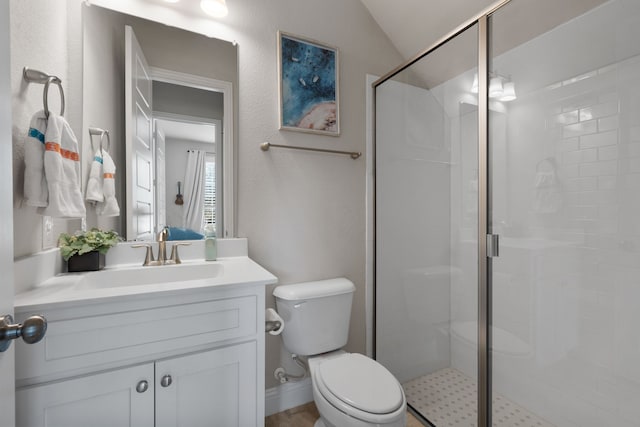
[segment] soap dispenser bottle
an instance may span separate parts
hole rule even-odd
[[[204,226],[205,244],[205,261],[215,261],[217,258],[217,247],[215,227],[213,224],[208,224]]]

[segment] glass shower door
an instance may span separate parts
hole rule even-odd
[[[492,232],[500,235],[500,256],[493,259],[492,296],[492,338],[493,426],[638,427],[640,418],[640,292],[640,47],[640,4],[637,0],[579,1],[552,1],[547,10],[537,2],[513,1],[491,15],[491,75],[496,97],[490,99],[491,192],[493,196]],[[515,86],[516,99],[502,101],[508,82]]]
[[[474,426],[477,416],[477,317],[478,129],[477,94],[468,92],[477,77],[478,27],[473,25],[376,87],[376,311],[375,340],[376,359],[389,369],[403,385],[409,405],[435,426]]]

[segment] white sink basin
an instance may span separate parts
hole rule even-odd
[[[134,286],[180,282],[184,282],[194,280],[203,280],[216,278],[224,275],[224,268],[222,264],[218,262],[212,262],[203,264],[187,264],[139,267],[106,269],[101,271],[93,272],[85,274],[80,281],[76,283],[75,289],[101,289],[128,286]]]
[[[126,300],[135,295],[148,297],[171,294],[175,295],[200,289],[207,289],[224,286],[266,285],[276,283],[277,278],[246,256],[220,258],[214,262],[196,261],[187,261],[182,264],[161,266],[119,265],[95,272],[61,274],[48,279],[29,290],[15,295],[14,305],[24,310],[41,311],[62,304],[68,307],[84,304],[88,300],[96,301],[107,297],[111,302],[117,299]]]
[[[87,304],[130,302],[142,300],[148,302],[155,298],[174,297],[178,298],[188,295],[194,298],[201,292],[205,293],[217,289],[226,292],[241,292],[250,287],[277,283],[277,278],[248,257],[248,247],[246,239],[218,239],[218,260],[208,262],[201,258],[205,251],[204,241],[192,241],[190,246],[181,248],[183,263],[178,265],[152,266],[142,267],[142,256],[131,249],[132,243],[126,242],[119,243],[108,252],[106,269],[95,272],[63,273],[63,261],[57,248],[14,261],[17,283],[14,304],[16,311],[38,313],[53,309],[83,307]]]

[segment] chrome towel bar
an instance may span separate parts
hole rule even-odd
[[[337,154],[348,155],[354,160],[358,159],[362,153],[360,152],[351,152],[335,150],[323,149],[302,147],[285,145],[272,144],[268,142],[264,142],[260,145],[261,151],[268,151],[271,147],[292,149],[309,151],[329,153]]]

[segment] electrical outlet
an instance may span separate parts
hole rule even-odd
[[[55,238],[53,234],[54,223],[53,222],[53,218],[49,216],[43,216],[42,221],[42,245],[43,249],[46,249],[55,247],[57,243]]]

